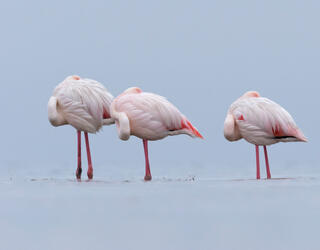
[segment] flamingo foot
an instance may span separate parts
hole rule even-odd
[[[88,171],[87,174],[89,180],[93,179],[93,171]]]
[[[146,164],[145,169],[145,175],[144,180],[147,181],[151,181],[152,179],[150,168],[148,153],[148,141],[145,139],[143,139],[144,150],[145,154],[145,160]]]
[[[76,172],[76,176],[79,181],[81,179],[82,169],[81,168],[77,168]]]
[[[78,161],[77,165],[76,176],[77,180],[80,180],[81,178],[82,170],[81,153],[81,131],[77,131],[78,145]]]
[[[144,178],[145,181],[151,181],[152,180],[152,176],[150,175],[146,175]]]
[[[90,148],[89,143],[88,133],[87,132],[83,133],[85,134],[86,150],[87,150],[88,168],[87,175],[90,181],[93,177],[93,170],[91,156]]]

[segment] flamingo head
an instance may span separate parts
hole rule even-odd
[[[77,81],[81,79],[80,77],[76,75],[71,75],[73,76],[69,76],[64,80],[66,81],[70,80],[74,80]]]
[[[249,91],[247,92],[241,97],[246,98],[250,98],[254,97],[255,98],[260,97],[260,94],[256,91]]]
[[[122,93],[129,94],[137,94],[142,93],[142,90],[140,88],[136,87],[133,87],[129,88]]]
[[[124,93],[131,94],[138,94],[142,93],[142,90],[140,88],[136,87],[130,87],[132,88],[128,88],[128,89],[124,91]]]

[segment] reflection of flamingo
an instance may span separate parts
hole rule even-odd
[[[50,99],[48,105],[48,115],[50,123],[54,126],[59,126],[69,124],[77,129],[78,145],[78,165],[76,173],[76,177],[80,180],[82,171],[81,164],[81,131],[84,132],[86,144],[88,163],[88,170],[87,174],[89,179],[92,179],[93,175],[93,171],[89,144],[88,133],[95,133],[100,130],[103,125],[108,125],[114,123],[114,121],[110,116],[110,107],[113,97],[105,88],[103,85],[96,81],[89,79],[82,79],[77,76],[69,76],[55,88],[53,95]]]
[[[271,176],[267,151],[266,146],[280,142],[293,142],[300,141],[307,142],[306,138],[296,124],[291,116],[286,110],[276,103],[266,98],[260,97],[259,93],[252,91],[246,93],[232,104],[229,109],[224,125],[224,135],[227,140],[232,141],[240,140],[242,138],[255,145],[256,145],[256,155],[257,175],[257,179],[260,179],[259,147],[260,145],[264,145],[264,150],[267,174],[267,178],[270,180]]]
[[[165,99],[165,98],[155,94],[142,92],[141,89],[135,87],[128,89],[114,100],[111,105],[111,117],[114,118],[117,126],[119,138],[123,140],[129,140],[130,135],[134,135],[142,139],[144,147],[146,164],[146,171],[145,180],[152,180],[150,169],[148,155],[148,140],[158,140],[170,135],[186,134],[192,137],[198,137],[203,138],[197,130],[176,107]]]

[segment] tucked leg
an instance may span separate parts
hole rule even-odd
[[[77,131],[78,147],[78,156],[77,161],[78,159],[76,174],[77,179],[79,179],[80,181],[81,177],[82,170],[81,163],[81,131]]]
[[[259,147],[260,146],[256,145],[256,178],[259,179],[260,179],[260,167],[259,152]]]
[[[146,181],[150,181],[152,178],[150,168],[148,154],[148,140],[144,139],[143,140],[144,149],[145,155],[145,165],[146,163],[145,175],[144,180]]]
[[[271,174],[270,170],[268,157],[267,148],[268,147],[264,146],[264,150],[265,158],[266,165],[267,179],[271,179]]]
[[[89,144],[88,133],[86,132],[84,132],[85,136],[86,146],[87,153],[88,165],[88,169],[87,174],[89,179],[92,179],[93,177],[93,170],[91,156],[90,148]]]

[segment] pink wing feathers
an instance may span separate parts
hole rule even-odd
[[[281,142],[298,141],[306,141],[306,139],[295,123],[292,117],[286,110],[276,103],[266,98],[259,97],[255,98],[248,98],[240,99],[232,104],[228,114],[232,114],[241,137],[254,144],[259,145],[268,145],[283,141]]]
[[[112,105],[111,110],[112,116],[116,113],[125,113],[130,123],[130,134],[134,135],[138,137],[150,140],[156,140],[161,139],[169,135],[186,134],[193,137],[198,137],[203,138],[197,130],[176,107],[164,98],[164,97],[150,93],[146,93],[139,91],[135,91],[136,88],[131,88],[118,97]],[[117,126],[121,126],[122,125],[116,122]]]

